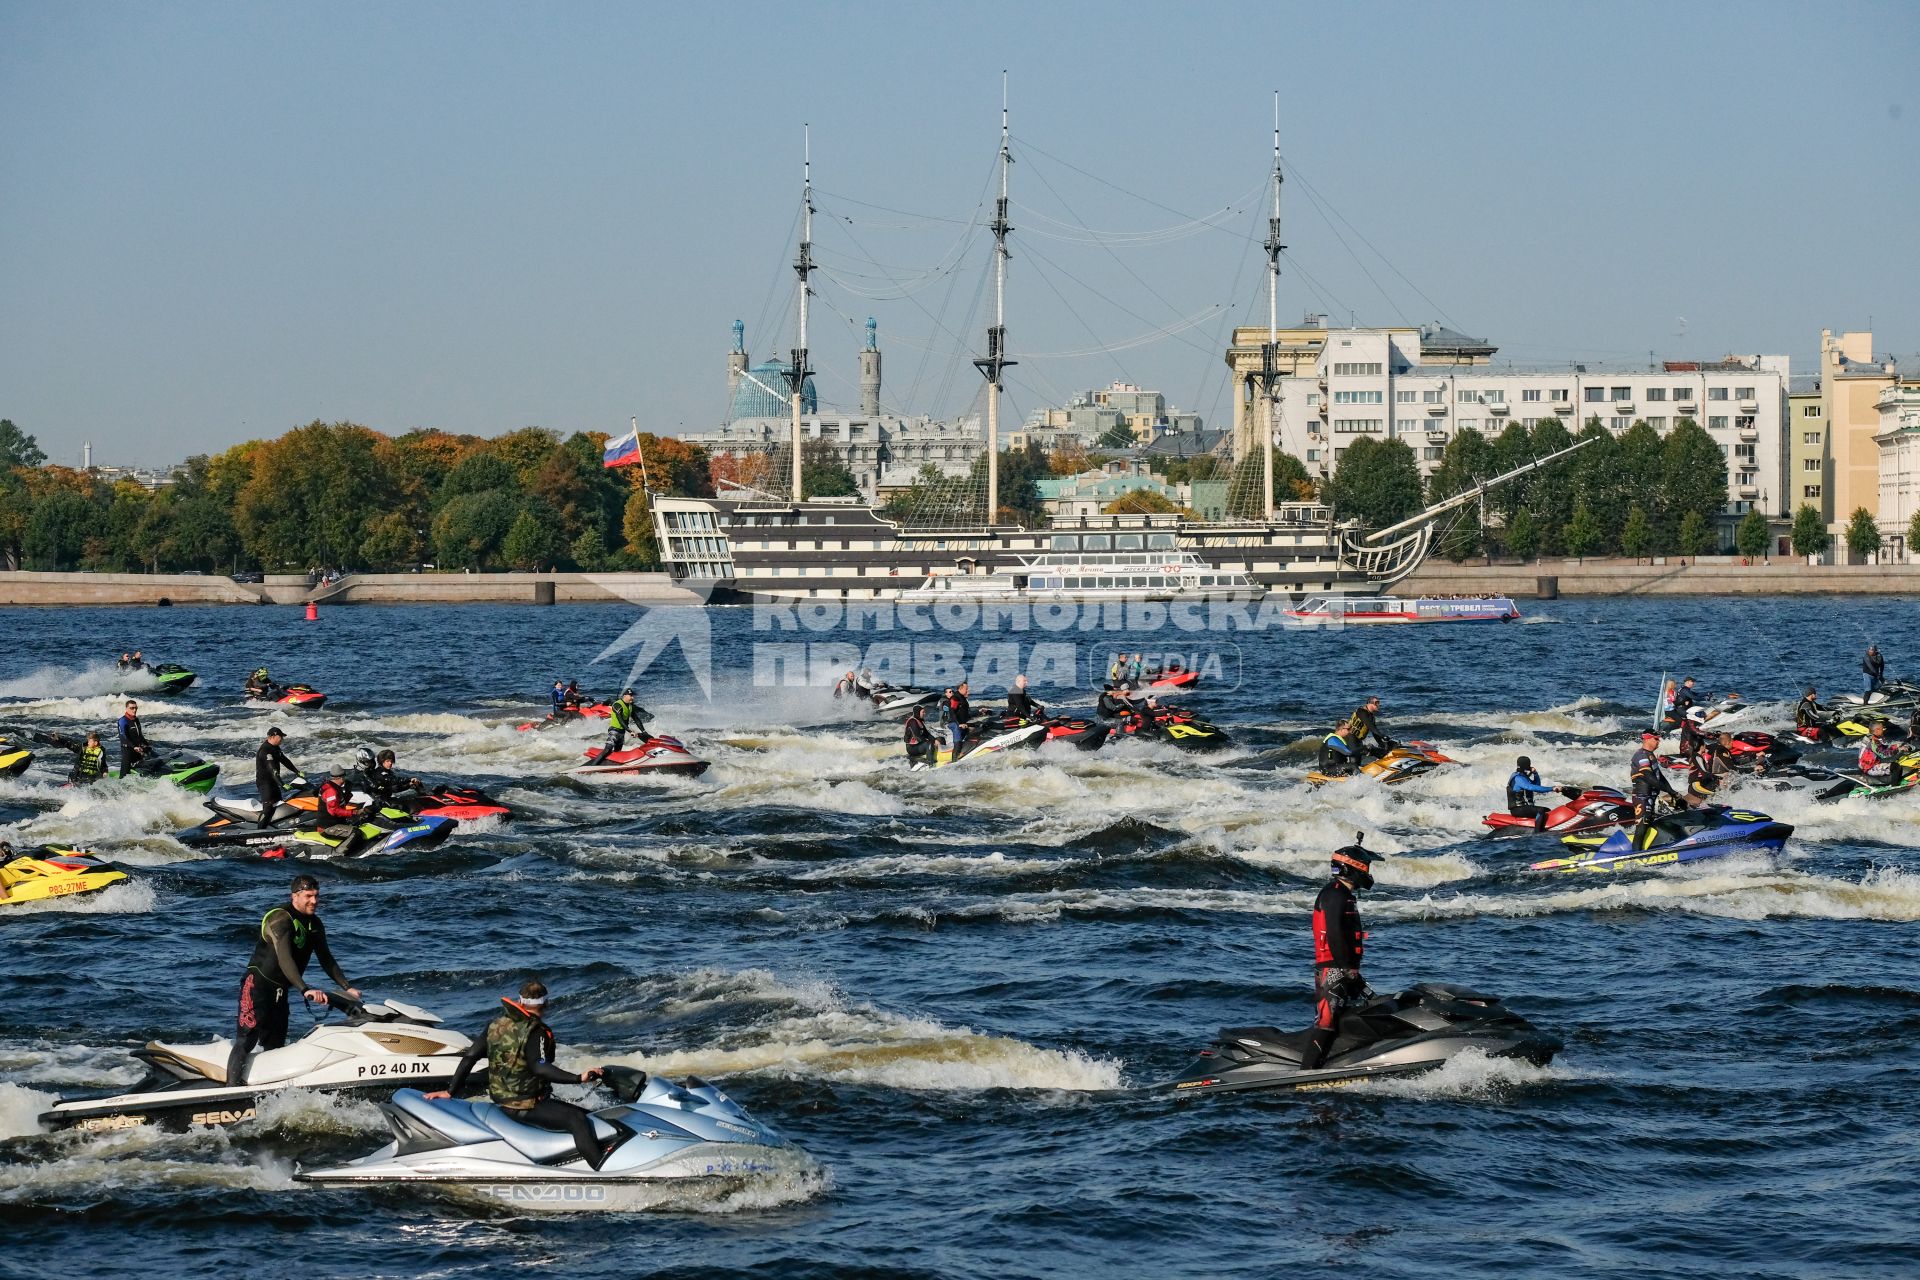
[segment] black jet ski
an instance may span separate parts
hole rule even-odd
[[[1115,718],[1113,732],[1117,740],[1128,738],[1162,740],[1185,750],[1202,752],[1222,749],[1231,745],[1231,738],[1225,731],[1185,709],[1171,706],[1150,707],[1142,705]]]
[[[1311,1030],[1284,1031],[1271,1027],[1225,1028],[1168,1089],[1185,1095],[1261,1090],[1329,1088],[1381,1076],[1410,1074],[1437,1068],[1467,1049],[1477,1049],[1492,1057],[1519,1058],[1544,1066],[1563,1046],[1559,1039],[1543,1032],[1505,1007],[1500,998],[1451,984],[1424,983],[1393,995],[1377,996],[1362,1007],[1341,1013],[1337,1037],[1324,1063],[1311,1071],[1300,1068],[1301,1056],[1311,1041]]]

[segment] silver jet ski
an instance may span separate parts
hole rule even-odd
[[[1255,1090],[1328,1088],[1379,1076],[1411,1074],[1436,1068],[1469,1048],[1493,1057],[1517,1057],[1544,1066],[1563,1044],[1504,1007],[1500,998],[1450,984],[1424,983],[1393,995],[1377,996],[1361,1007],[1341,1013],[1337,1037],[1325,1061],[1315,1070],[1302,1070],[1300,1057],[1310,1042],[1311,1030],[1288,1032],[1269,1027],[1225,1028],[1168,1089],[1176,1093],[1205,1094]]]
[[[415,1089],[401,1089],[383,1106],[396,1139],[368,1156],[334,1168],[296,1170],[296,1180],[322,1185],[415,1184],[466,1191],[529,1209],[568,1210],[646,1207],[651,1193],[672,1185],[732,1183],[806,1168],[811,1161],[783,1137],[754,1119],[715,1086],[695,1076],[679,1086],[632,1068],[609,1066],[604,1081],[618,1103],[593,1112],[594,1131],[609,1147],[602,1169],[593,1171],[580,1159],[570,1134],[524,1124],[489,1101],[431,1100]]]
[[[937,692],[898,686],[876,685],[868,693],[876,713],[887,715],[903,713],[915,707],[929,705],[940,696]]]
[[[398,1000],[356,1000],[342,993],[328,992],[330,1006],[346,1014],[344,1021],[319,1021],[305,1036],[281,1048],[254,1052],[249,1058],[245,1083],[233,1087],[224,1082],[232,1042],[224,1037],[192,1044],[153,1041],[133,1054],[148,1066],[148,1076],[126,1092],[62,1098],[38,1119],[45,1127],[108,1130],[152,1124],[173,1128],[225,1126],[253,1119],[262,1097],[292,1091],[339,1092],[385,1092],[403,1084],[442,1089],[450,1081],[470,1040],[462,1033],[443,1027],[437,1015]]]
[[[1039,745],[1046,737],[1047,727],[1043,722],[1020,722],[1015,727],[991,736],[963,738],[957,754],[948,746],[938,746],[930,759],[923,757],[910,760],[909,771],[920,771],[982,761],[1017,747]]]

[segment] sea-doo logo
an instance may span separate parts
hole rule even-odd
[[[190,1124],[208,1126],[232,1124],[256,1118],[257,1108],[249,1107],[243,1110],[219,1110],[195,1113],[190,1118]]]
[[[597,1203],[606,1201],[607,1189],[601,1186],[585,1185],[526,1185],[525,1184],[476,1184],[476,1189],[482,1193],[504,1201],[516,1203]]]

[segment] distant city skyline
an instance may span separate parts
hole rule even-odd
[[[319,420],[493,434],[515,429],[706,432],[723,422],[734,319],[756,361],[790,348],[802,124],[811,126],[818,259],[810,345],[823,410],[853,407],[866,317],[878,319],[888,411],[953,417],[971,405],[990,302],[982,201],[998,141],[1001,69],[1009,71],[1014,163],[1008,420],[1117,379],[1155,388],[1216,426],[1232,417],[1224,354],[1232,327],[1267,321],[1262,254],[1273,90],[1280,90],[1286,171],[1281,324],[1315,311],[1366,325],[1442,323],[1499,346],[1499,359],[1529,366],[1781,352],[1812,374],[1822,328],[1874,331],[1876,349],[1920,374],[1920,103],[1911,97],[1920,15],[1911,5],[1282,6],[1253,11],[1178,11],[1128,4],[972,8],[449,4],[305,9],[239,4],[54,6],[4,0],[0,13],[0,407],[56,461],[157,465]]]

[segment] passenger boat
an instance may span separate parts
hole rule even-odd
[[[1297,625],[1418,624],[1482,622],[1510,622],[1521,616],[1512,599],[1502,596],[1396,598],[1381,596],[1355,597],[1311,597],[1296,608],[1285,610],[1285,616]]]
[[[1011,556],[1011,563],[997,569],[963,558],[954,570],[930,574],[920,586],[903,592],[902,600],[933,603],[966,601],[989,602],[1117,600],[1157,601],[1234,599],[1253,600],[1266,592],[1245,573],[1221,569],[1176,546],[1172,532],[1113,534],[1117,550],[1078,550]]]

